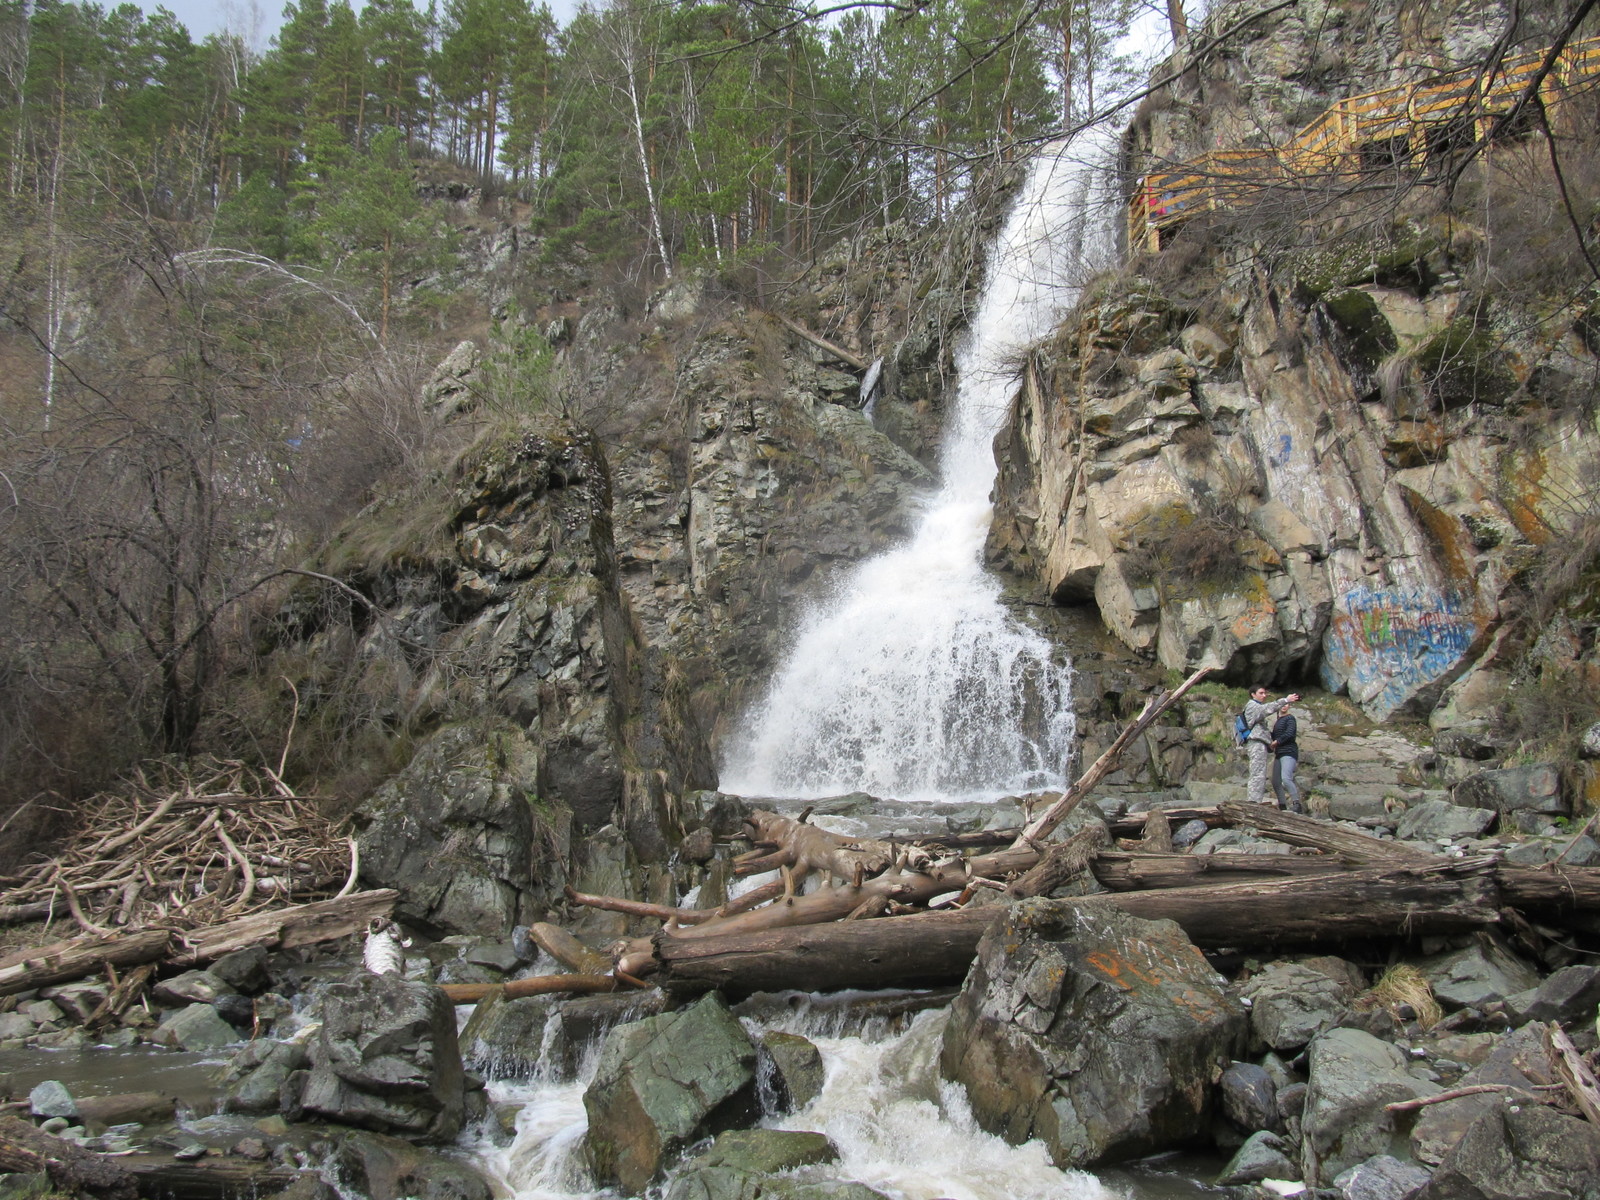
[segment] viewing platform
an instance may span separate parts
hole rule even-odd
[[[1170,170],[1149,173],[1140,181],[1129,204],[1127,229],[1129,249],[1161,250],[1164,235],[1198,213],[1238,206],[1269,188],[1298,188],[1336,183],[1365,171],[1447,158],[1489,137],[1496,120],[1510,112],[1549,58],[1549,49],[1503,61],[1496,70],[1464,69],[1349,97],[1333,104],[1284,145],[1265,149],[1209,152]],[[1534,101],[1550,114],[1579,84],[1600,75],[1600,37],[1567,44],[1539,85]],[[1533,132],[1535,111],[1528,106],[1514,133]]]

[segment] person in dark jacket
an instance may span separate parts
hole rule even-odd
[[[1286,709],[1276,720],[1271,730],[1270,745],[1274,756],[1271,778],[1272,787],[1280,809],[1300,813],[1306,812],[1295,777],[1298,763],[1297,719]]]

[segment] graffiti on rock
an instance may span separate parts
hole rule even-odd
[[[1420,689],[1438,679],[1456,665],[1467,652],[1480,628],[1471,607],[1452,594],[1432,589],[1373,588],[1364,584],[1352,587],[1339,597],[1327,637],[1322,671],[1325,685],[1332,691],[1344,687],[1371,715],[1381,717],[1395,710]]]

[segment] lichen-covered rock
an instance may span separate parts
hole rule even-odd
[[[467,724],[445,728],[428,741],[401,773],[377,792],[362,811],[357,839],[364,878],[376,886],[400,889],[399,910],[407,921],[446,933],[502,934],[520,921],[526,921],[539,882],[534,875],[534,846],[539,764],[537,748],[520,731],[508,725]]]
[[[684,1009],[620,1026],[607,1035],[595,1077],[583,1096],[590,1123],[585,1145],[590,1166],[599,1182],[617,1184],[632,1195],[644,1191],[674,1154],[698,1137],[756,1116],[755,1081],[756,1047],[718,995],[711,993]]]
[[[1315,1187],[1332,1181],[1339,1173],[1377,1154],[1387,1153],[1396,1128],[1394,1115],[1384,1109],[1388,1103],[1436,1094],[1438,1086],[1409,1074],[1406,1057],[1393,1046],[1359,1030],[1337,1028],[1319,1035],[1310,1045],[1308,1089],[1301,1119],[1301,1167],[1304,1180]]]
[[[1039,1138],[1059,1166],[1083,1166],[1151,1153],[1202,1137],[1209,1125],[1214,1084],[1233,1057],[1245,1030],[1244,1011],[1175,923],[1145,921],[1116,911],[1035,900],[1014,907],[981,942],[973,969],[951,1009],[940,1058],[942,1075],[965,1086],[980,1125],[1014,1143]]]
[[[453,1007],[436,987],[407,981],[396,975],[363,973],[354,982],[329,985],[322,999],[322,1024],[309,1049],[310,1067],[299,1102],[306,1111],[342,1123],[424,1142],[449,1142],[459,1133],[465,1109],[465,1083]]]
[[[1528,766],[1482,771],[1463,780],[1454,787],[1452,798],[1458,804],[1486,808],[1503,813],[1526,811],[1565,816],[1571,809],[1562,794],[1560,772],[1553,764],[1537,764]]]

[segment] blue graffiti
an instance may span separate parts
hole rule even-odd
[[[1459,596],[1426,589],[1376,589],[1360,584],[1339,598],[1326,642],[1322,673],[1325,684],[1335,689],[1345,684],[1385,712],[1395,709],[1420,687],[1439,679],[1465,656],[1478,632],[1478,621]]]
[[[1269,456],[1271,465],[1279,467],[1286,465],[1292,456],[1293,448],[1293,440],[1291,435],[1286,432],[1277,436],[1275,446]]]

